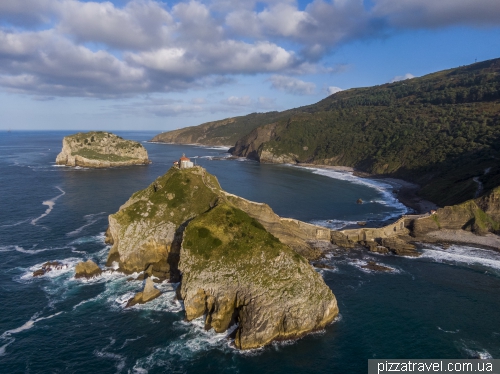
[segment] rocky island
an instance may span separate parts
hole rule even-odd
[[[114,214],[110,216],[106,241],[112,245],[108,257],[108,266],[117,263],[120,270],[126,273],[141,272],[149,276],[180,283],[177,296],[183,300],[187,321],[204,316],[206,329],[224,332],[232,327],[235,346],[240,349],[249,349],[263,346],[275,340],[292,339],[322,328],[334,320],[338,313],[337,301],[333,293],[303,255],[313,258],[319,256],[307,239],[322,239],[330,241],[329,231],[296,221],[279,218],[266,204],[254,203],[223,191],[215,177],[199,166],[183,168],[174,166],[164,175],[156,179],[149,187],[137,192]]]
[[[70,136],[64,137],[62,151],[57,155],[56,162],[57,165],[76,166],[95,168],[99,168],[134,165],[143,165],[151,163],[146,150],[139,142],[124,139],[112,133],[99,131],[93,131],[85,133],[78,133]]]

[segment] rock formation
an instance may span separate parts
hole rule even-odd
[[[64,137],[62,150],[56,158],[56,165],[79,166],[94,168],[99,168],[133,165],[142,165],[151,163],[146,150],[140,143],[133,141],[124,139],[111,133],[98,131],[99,132],[78,133],[70,136]]]
[[[238,323],[235,339],[235,346],[241,349],[257,348],[274,340],[296,338],[308,332],[323,328],[334,319],[338,312],[336,299],[321,277],[304,258],[271,234],[257,221],[241,210],[224,203],[194,219],[187,227],[183,240],[179,267],[183,274],[180,293],[184,301],[187,319],[191,320],[206,314],[205,328],[213,327],[216,332],[223,332],[234,323]]]
[[[34,271],[33,273],[33,277],[40,276],[41,276],[53,270],[57,270],[66,269],[67,265],[62,263],[58,261],[49,261],[45,263],[44,263],[41,268]]]
[[[89,259],[85,262],[80,262],[76,265],[75,270],[75,278],[83,278],[81,277],[90,278],[99,275],[103,272],[102,271],[96,263]]]
[[[315,259],[319,254],[308,244],[309,240],[321,238],[329,242],[329,230],[297,221],[280,218],[265,204],[254,203],[223,191],[215,177],[202,168],[179,169],[174,167],[144,190],[136,192],[117,212],[109,217],[108,242],[113,244],[108,257],[108,266],[116,261],[120,269],[127,273],[143,271],[159,278],[181,283],[178,293],[184,302],[187,320],[191,320],[206,314],[205,326],[221,333],[237,322],[235,345],[242,349],[259,347],[277,339],[291,339],[324,327],[333,320],[338,313],[336,299],[321,277],[300,253]],[[146,289],[141,296],[137,295],[133,300],[143,300]]]
[[[147,278],[145,284],[143,291],[136,293],[136,295],[128,301],[126,307],[129,307],[138,304],[143,304],[152,300],[160,296],[161,295],[161,291],[155,288],[152,278]]]
[[[487,232],[500,233],[500,187],[497,187],[485,195],[479,198],[467,201],[463,203],[438,209],[435,213],[427,217],[418,219],[413,222],[412,235],[420,237],[430,232],[438,230],[467,230],[479,235],[487,234]]]

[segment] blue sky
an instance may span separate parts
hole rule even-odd
[[[238,115],[291,108],[316,102],[341,89],[375,85],[480,61],[500,57],[500,0],[316,0],[312,1],[276,0],[261,1],[245,0],[171,1],[139,0],[92,1],[64,0],[7,0],[0,2],[0,130],[51,129],[153,130],[164,131]]]

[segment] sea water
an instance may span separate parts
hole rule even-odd
[[[438,246],[424,245],[420,259],[378,255],[356,250],[329,254],[327,261],[334,270],[318,269],[338,300],[340,314],[336,321],[325,329],[296,341],[276,343],[257,350],[239,352],[231,346],[227,335],[204,330],[202,320],[184,321],[183,306],[175,297],[176,284],[163,283],[156,286],[164,293],[151,303],[124,309],[127,300],[144,286],[141,281],[127,282],[127,277],[110,270],[91,280],[74,279],[74,268],[77,262],[91,258],[103,267],[109,250],[104,241],[108,215],[116,212],[132,193],[145,187],[165,172],[183,153],[215,175],[225,190],[251,200],[268,203],[279,215],[336,228],[365,220],[377,226],[406,212],[406,208],[395,199],[390,186],[380,182],[356,178],[350,174],[315,168],[309,169],[283,165],[265,165],[250,161],[227,159],[226,149],[147,143],[155,133],[118,133],[123,137],[143,142],[154,164],[149,165],[97,170],[56,166],[54,162],[67,132],[14,132],[0,134],[0,373],[192,373],[366,373],[368,358],[500,358],[500,253],[468,246],[451,246],[447,251]],[[65,267],[35,278],[30,274],[48,260],[59,260]],[[394,269],[388,273],[373,272],[362,268],[369,260]],[[365,203],[355,204],[360,197]]]

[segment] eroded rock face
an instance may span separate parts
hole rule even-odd
[[[322,278],[309,264],[307,260],[282,243],[265,229],[260,223],[241,210],[224,203],[196,218],[187,226],[184,236],[179,267],[183,274],[180,292],[185,306],[187,320],[191,320],[206,314],[206,328],[213,328],[217,332],[226,331],[233,323],[238,323],[234,344],[241,349],[251,349],[267,344],[274,340],[295,338],[312,331],[321,329],[333,320],[338,313],[337,303],[335,297]]]
[[[89,259],[85,262],[80,262],[76,265],[75,270],[75,278],[91,278],[95,276],[99,275],[103,272],[102,271],[96,263]]]
[[[173,167],[164,175],[155,180],[148,188],[137,192],[123,205],[117,213],[109,216],[109,240],[113,245],[108,256],[107,266],[111,266],[114,261],[118,262],[120,269],[127,273],[145,271],[161,279],[168,279],[175,282],[179,280],[179,273],[177,267],[183,231],[190,220],[214,206],[219,194],[220,188],[216,178],[209,174],[201,167],[182,170]]]
[[[467,230],[479,235],[489,232],[500,233],[500,188],[496,188],[486,195],[476,199],[467,201],[463,203],[438,209],[436,213],[428,217],[418,219],[413,222],[413,228],[412,232],[414,236],[424,235],[430,232],[443,229],[448,230]]]
[[[135,296],[128,301],[126,307],[129,307],[138,304],[143,304],[152,300],[160,296],[161,295],[161,291],[155,288],[152,278],[146,278],[145,286],[142,292],[138,292]]]
[[[184,302],[187,319],[191,320],[207,313],[206,327],[222,332],[234,323],[239,323],[234,343],[241,349],[258,347],[277,339],[294,338],[323,327],[334,319],[338,312],[335,296],[300,252],[314,259],[316,251],[305,242],[310,239],[330,240],[329,230],[294,220],[280,218],[267,205],[252,202],[224,192],[220,187],[216,178],[199,166],[188,169],[171,169],[147,188],[137,192],[114,214],[109,217],[109,229],[106,234],[107,242],[114,244],[108,256],[108,266],[116,261],[120,269],[127,273],[144,271],[144,274],[181,283],[178,293]]]
[[[63,149],[56,158],[56,165],[77,166],[96,168],[136,165],[142,165],[151,163],[146,150],[140,143],[133,141],[124,139],[111,133],[98,131],[98,132],[79,133],[63,138]]]
[[[381,241],[382,246],[388,249],[392,252],[397,255],[405,256],[416,257],[420,256],[420,253],[416,249],[414,245],[407,242],[398,237],[392,237],[390,238],[383,238]]]

